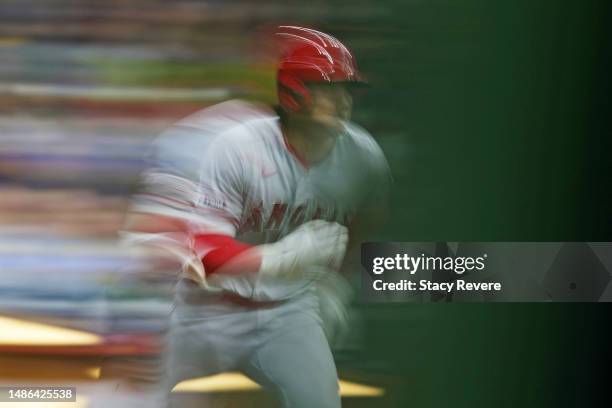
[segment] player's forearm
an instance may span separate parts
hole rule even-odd
[[[201,234],[194,237],[194,249],[196,253],[200,258],[208,276],[215,274],[238,274],[257,273],[261,266],[262,252],[260,247],[249,245],[239,241],[232,237],[218,234]]]
[[[215,234],[205,234],[194,237],[194,248],[196,253],[202,261],[207,275],[218,274],[224,275],[257,273],[272,276],[281,276],[290,277],[306,272],[309,267],[323,267],[338,270],[344,256],[348,239],[347,229],[339,224],[316,220],[305,224],[292,233],[277,242],[273,243],[254,246],[243,243],[230,236]]]

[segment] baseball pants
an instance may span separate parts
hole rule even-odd
[[[168,345],[168,388],[185,379],[238,370],[259,384],[279,401],[282,407],[300,408],[305,407],[336,408],[340,407],[337,373],[333,358],[318,312],[318,302],[314,293],[309,292],[289,300],[256,306],[248,302],[241,303],[221,295],[204,294],[195,302],[189,302],[179,299],[173,312]]]

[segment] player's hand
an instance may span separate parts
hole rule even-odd
[[[277,276],[291,278],[301,276],[312,270],[319,270],[323,267],[335,270],[339,269],[343,260],[348,242],[348,229],[338,223],[319,220],[315,220],[304,224],[275,244],[267,245],[262,252],[262,265],[260,269],[260,273],[271,276]]]
[[[348,229],[338,223],[319,220],[314,220],[303,225],[283,239],[285,245],[296,253],[296,263],[298,266],[311,265],[328,267],[334,269],[339,269],[343,260],[348,242]]]

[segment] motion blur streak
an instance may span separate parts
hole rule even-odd
[[[350,7],[322,4],[314,10],[310,5],[281,2],[159,1],[24,0],[0,2],[0,191],[0,383],[47,384],[51,381],[79,385],[77,407],[122,406],[127,404],[116,391],[113,380],[136,373],[143,378],[160,367],[158,359],[166,329],[176,268],[160,256],[122,246],[116,233],[123,229],[127,210],[151,142],[174,121],[215,103],[236,97],[267,104],[276,103],[275,56],[266,43],[254,47],[265,28],[300,21],[315,26],[320,21],[359,23],[388,14],[387,8],[365,1],[352,2]],[[233,385],[232,377],[220,377],[221,385]],[[266,402],[245,402],[240,406],[266,406]],[[179,398],[190,398],[182,392]]]
[[[215,392],[242,391],[259,390],[261,387],[247,377],[239,373],[226,373],[212,376],[188,380],[177,384],[172,392]],[[351,397],[379,397],[385,394],[384,389],[347,381],[339,380],[340,396]]]
[[[88,345],[97,344],[102,341],[100,336],[76,330],[50,326],[51,325],[25,321],[17,319],[0,316],[0,345],[38,345],[43,346],[66,345]]]

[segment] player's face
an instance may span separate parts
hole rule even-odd
[[[312,108],[310,112],[311,119],[319,123],[332,128],[341,128],[341,121],[350,119],[352,111],[353,100],[347,86],[343,84],[318,84],[310,87],[312,102]]]

